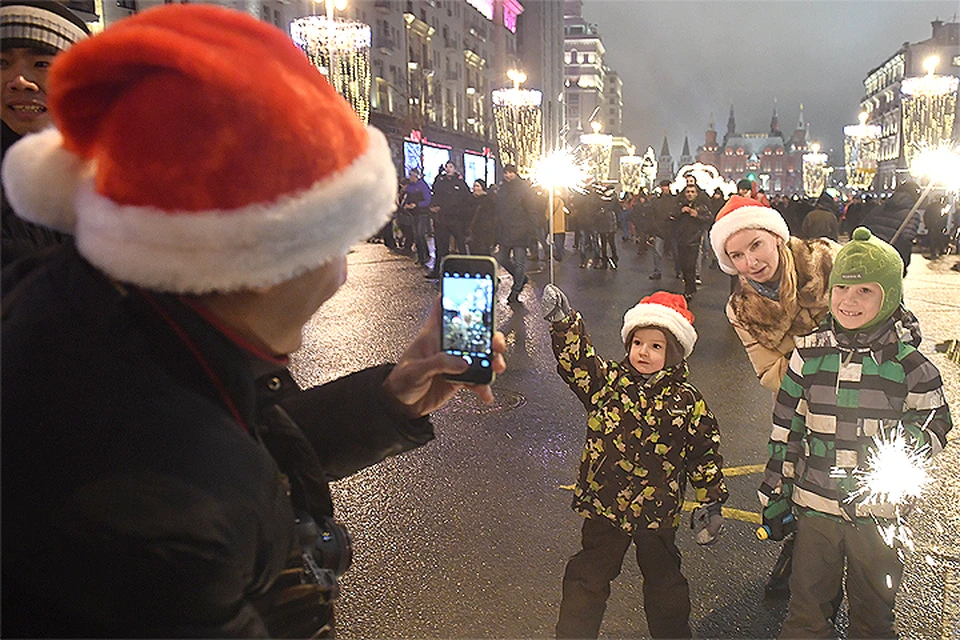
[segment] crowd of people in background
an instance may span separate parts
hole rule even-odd
[[[624,247],[635,247],[639,256],[652,251],[651,281],[663,279],[669,257],[675,279],[682,281],[682,295],[690,302],[702,282],[702,268],[718,268],[706,232],[729,197],[719,189],[703,190],[694,174],[687,174],[684,188],[676,190],[671,180],[662,180],[652,191],[645,188],[636,193],[618,194],[614,186],[589,179],[585,185],[555,193],[552,226],[547,223],[550,209],[547,194],[519,176],[515,166],[506,165],[502,184],[487,184],[481,179],[467,186],[453,162],[445,163],[431,188],[423,179],[420,169],[412,169],[400,184],[395,216],[374,240],[384,242],[391,250],[410,256],[426,270],[425,277],[437,280],[439,262],[450,252],[497,256],[510,273],[517,273],[509,301],[516,304],[527,279],[527,263],[536,274],[552,250],[554,260],[562,261],[572,249],[582,269],[617,270]],[[770,198],[756,182],[744,178],[737,183],[737,195],[754,200],[779,212],[793,236],[803,239],[828,238],[836,242],[862,225],[896,248],[904,263],[904,276],[914,250],[925,250],[930,260],[958,250],[957,224],[948,225],[948,202],[941,196],[930,197],[906,220],[921,191],[916,182],[904,182],[885,198],[864,193],[844,200],[825,191],[815,198],[775,194]]]

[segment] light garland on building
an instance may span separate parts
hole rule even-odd
[[[503,164],[513,164],[517,166],[519,175],[524,178],[531,176],[541,155],[542,145],[542,115],[541,111],[542,95],[540,91],[520,88],[520,84],[526,80],[525,74],[512,69],[507,75],[514,83],[514,87],[495,90],[491,94],[495,127],[501,160]]]
[[[576,154],[581,162],[587,169],[589,175],[598,181],[606,180],[609,174],[612,155],[613,135],[600,133],[600,123],[592,122],[593,133],[581,134]]]
[[[329,16],[309,16],[292,21],[290,28],[292,39],[305,53],[313,65],[320,70],[339,94],[347,100],[364,123],[369,122],[371,83],[370,53],[371,43],[371,29],[369,25],[353,20],[337,18]]]
[[[806,195],[812,198],[818,198],[826,187],[826,178],[829,171],[827,165],[828,158],[827,154],[821,153],[819,145],[815,144],[811,146],[811,152],[802,155],[802,173],[803,185]]]
[[[904,144],[904,155],[909,169],[917,153],[922,149],[938,148],[943,143],[949,141],[953,132],[960,81],[957,77],[935,75],[934,72],[939,61],[937,57],[930,57],[923,63],[927,72],[926,76],[905,78],[901,83],[902,103],[902,129]]]
[[[868,114],[863,111],[859,117],[859,125],[844,126],[845,144],[845,163],[848,187],[855,189],[868,189],[871,185],[877,172],[879,156],[879,141],[881,129],[878,125],[866,125]]]

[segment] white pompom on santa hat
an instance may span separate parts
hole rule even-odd
[[[396,174],[383,133],[365,125],[285,33],[247,14],[212,5],[172,4],[153,8],[126,19],[59,55],[49,71],[49,107],[57,128],[26,137],[8,150],[3,165],[3,185],[16,213],[28,220],[74,234],[79,252],[89,261],[115,279],[162,291],[192,293],[260,288],[288,280],[344,255],[352,244],[375,233],[388,219],[394,205]]]
[[[698,337],[693,325],[695,316],[688,309],[685,298],[681,295],[662,291],[658,291],[643,299],[624,314],[621,336],[625,346],[629,350],[628,341],[635,330],[642,327],[656,327],[669,332],[675,337],[684,351],[683,358],[691,356]]]
[[[754,199],[737,195],[733,195],[719,211],[710,231],[710,241],[721,268],[726,274],[737,275],[738,271],[727,254],[725,247],[727,239],[736,232],[746,229],[763,229],[781,237],[784,241],[789,240],[790,234],[788,226],[780,213]]]

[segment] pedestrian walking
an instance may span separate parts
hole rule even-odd
[[[795,339],[814,330],[828,313],[829,275],[839,245],[827,239],[804,240],[791,236],[785,220],[776,210],[764,206],[750,198],[734,195],[720,211],[710,231],[711,243],[722,270],[738,279],[726,306],[726,315],[742,343],[761,385],[775,394],[779,389],[795,348]],[[788,594],[793,542],[792,537],[786,542],[766,584],[766,594]]]
[[[473,213],[467,236],[467,244],[470,254],[493,256],[499,222],[495,195],[487,192],[485,182],[479,179],[474,182],[473,189],[473,195],[471,203]]]
[[[509,303],[520,303],[519,296],[527,281],[526,270],[526,254],[530,237],[537,232],[539,214],[536,197],[530,184],[518,176],[517,167],[511,163],[503,167],[504,179],[498,190],[497,197],[497,207],[500,225],[498,237],[499,250],[498,261],[512,276],[513,282],[508,299]]]
[[[413,234],[413,242],[416,252],[416,263],[427,269],[431,258],[428,237],[431,226],[431,218],[429,208],[432,194],[419,169],[414,168],[409,171],[409,183],[404,187],[401,199],[401,209],[409,215]]]
[[[919,186],[911,179],[897,186],[892,195],[878,207],[874,208],[862,219],[861,224],[870,229],[874,236],[893,245],[902,258],[905,276],[911,260],[913,245],[918,233],[921,214],[913,209],[921,193]],[[913,214],[907,219],[912,210]]]
[[[652,238],[653,254],[653,271],[649,277],[652,281],[662,279],[665,252],[668,242],[672,247],[675,243],[670,220],[677,200],[670,191],[670,180],[662,180],[659,185],[660,189],[659,194],[651,200],[646,226],[648,237]],[[677,262],[677,254],[675,247],[670,251],[673,257],[675,273],[679,276],[680,272]]]
[[[23,138],[6,153],[2,184],[17,213],[30,221],[70,232],[74,239],[3,291],[2,424],[7,445],[2,449],[3,607],[0,635],[7,637],[315,637],[332,635],[336,577],[349,566],[349,533],[336,521],[328,482],[434,439],[429,415],[464,387],[442,377],[466,370],[463,359],[440,352],[441,306],[436,302],[429,318],[397,364],[375,367],[302,391],[285,367],[309,319],[346,279],[346,251],[381,227],[395,205],[396,175],[387,141],[376,128],[366,127],[286,33],[243,12],[210,5],[171,4],[151,8],[118,22],[59,55],[49,74],[49,107],[57,126]],[[494,371],[503,371],[504,336],[494,337]],[[493,401],[489,386],[476,386],[480,399]]]
[[[426,277],[433,279],[439,278],[440,264],[443,258],[450,253],[451,241],[457,253],[466,254],[466,236],[473,212],[470,203],[471,191],[457,172],[455,164],[448,161],[434,182],[429,208],[433,215],[435,255],[433,266]]]
[[[697,289],[697,265],[703,233],[710,225],[712,221],[708,205],[698,201],[700,193],[696,186],[691,185],[686,187],[676,204],[676,208],[671,220],[672,230],[677,249],[676,260],[681,272],[684,284],[683,295],[687,302],[691,301]]]
[[[797,339],[797,347],[777,397],[769,446],[771,456],[759,491],[765,518],[783,522],[789,515],[798,519],[788,614],[781,630],[781,638],[836,636],[832,597],[845,586],[849,607],[848,638],[895,638],[893,603],[903,572],[897,549],[885,542],[879,530],[895,517],[894,506],[884,499],[876,501],[857,497],[858,476],[867,473],[869,454],[876,446],[875,437],[889,441],[901,429],[911,449],[933,456],[945,446],[952,425],[939,371],[918,349],[919,331],[904,330],[917,320],[902,307],[902,261],[895,249],[860,226],[836,256],[830,278],[830,313],[813,333]],[[874,473],[900,473],[895,469],[876,469]]]
[[[558,287],[546,285],[543,301],[559,373],[588,411],[587,433],[572,508],[583,517],[582,549],[568,561],[563,580],[563,593],[556,633],[559,638],[597,638],[613,579],[619,574],[625,554],[632,542],[644,581],[644,604],[650,635],[655,638],[689,638],[690,595],[675,537],[681,518],[686,482],[693,484],[700,505],[693,519],[698,544],[715,543],[723,524],[721,505],[729,496],[723,480],[719,427],[701,394],[689,380],[687,360],[697,340],[693,317],[681,296],[661,291],[645,298],[625,313],[620,335],[627,355],[620,361],[605,360],[595,352],[581,316]]]

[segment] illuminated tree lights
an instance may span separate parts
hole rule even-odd
[[[619,178],[621,189],[624,192],[635,194],[639,193],[645,184],[644,178],[642,172],[642,167],[643,157],[632,155],[619,157]]]
[[[370,60],[371,26],[357,21],[326,16],[309,16],[293,21],[290,26],[292,39],[306,54],[310,60],[327,78],[336,91],[348,101],[364,123],[369,122],[371,82]]]
[[[868,115],[865,111],[859,115],[859,125],[844,126],[845,144],[845,164],[847,176],[847,184],[850,188],[859,189],[868,189],[871,185],[877,172],[879,156],[879,141],[881,129],[878,125],[866,125]]]
[[[577,149],[577,155],[581,162],[587,169],[589,175],[599,182],[608,179],[612,155],[613,135],[600,133],[600,123],[592,122],[593,133],[580,135],[580,143]]]
[[[827,154],[819,152],[819,145],[815,144],[811,146],[811,152],[802,155],[802,177],[804,190],[807,196],[814,198],[819,197],[825,188],[827,175],[829,172],[827,164],[828,158]]]
[[[956,114],[958,87],[960,81],[957,77],[935,75],[934,71],[939,61],[937,58],[930,58],[923,63],[928,72],[926,76],[905,78],[901,83],[902,103],[902,129],[904,144],[904,156],[909,168],[920,149],[938,148],[942,143],[949,141],[953,131]]]
[[[542,133],[541,107],[542,95],[540,91],[521,89],[516,82],[515,87],[496,90],[492,92],[493,113],[502,164],[513,164],[517,166],[519,175],[525,178],[531,176],[535,166],[541,155]]]

